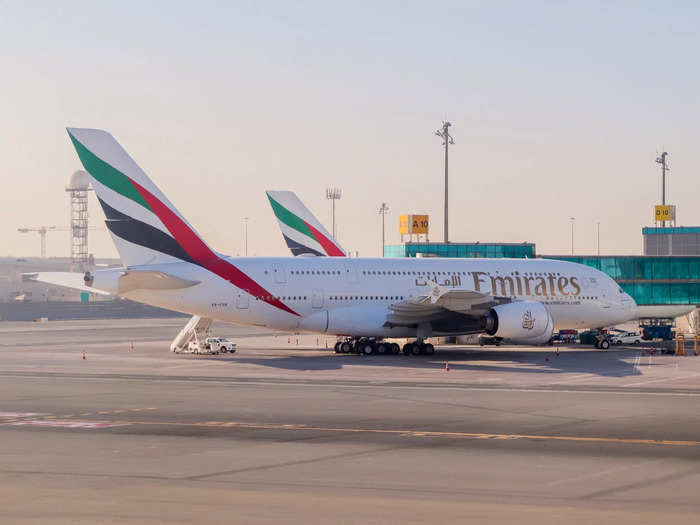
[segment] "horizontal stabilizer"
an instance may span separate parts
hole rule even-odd
[[[159,271],[145,270],[129,270],[119,278],[118,287],[119,293],[126,293],[137,289],[158,290],[170,290],[186,288],[199,284],[200,281],[194,281],[183,279],[179,277]]]
[[[86,286],[84,280],[84,274],[75,272],[37,272],[35,273],[26,273],[22,274],[22,280],[26,282],[40,282],[85,292],[95,293],[101,295],[113,295],[108,293]]]

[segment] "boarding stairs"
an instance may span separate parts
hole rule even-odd
[[[194,315],[187,323],[171,343],[170,350],[176,353],[190,353],[189,344],[192,340],[199,342],[210,336],[210,329],[213,319]]]

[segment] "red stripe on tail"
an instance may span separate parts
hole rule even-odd
[[[299,315],[284,304],[234,265],[215,254],[180,217],[147,190],[134,181],[130,179],[133,185],[177,241],[196,263],[226,280],[241,289],[269,304],[294,315]]]
[[[344,257],[345,255],[330,239],[325,236],[318,230],[305,221],[304,222],[306,226],[307,226],[314,236],[317,241],[323,247],[326,252],[328,256]]]

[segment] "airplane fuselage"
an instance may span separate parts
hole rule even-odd
[[[430,294],[426,278],[448,288],[474,291],[515,300],[539,301],[547,308],[557,329],[611,326],[635,318],[637,305],[608,275],[589,267],[567,262],[542,259],[352,258],[311,257],[285,258],[224,258],[258,284],[265,292],[244,290],[199,265],[183,262],[155,265],[158,270],[200,284],[176,290],[135,290],[121,295],[136,301],[222,321],[268,327],[276,330],[325,333],[350,336],[411,337],[416,335],[415,327],[385,326],[390,304]],[[449,328],[433,330],[433,335],[466,333],[470,330]]]

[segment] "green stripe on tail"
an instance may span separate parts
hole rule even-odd
[[[304,221],[285,208],[275,200],[268,194],[268,198],[276,216],[282,223],[305,235],[316,241],[315,237]]]
[[[95,155],[82,144],[69,132],[71,140],[85,169],[96,179],[102,184],[123,196],[137,203],[152,212],[151,208],[134,186],[129,178],[124,174]]]

